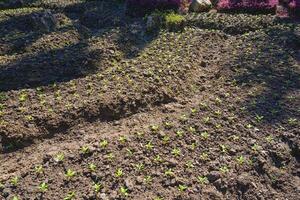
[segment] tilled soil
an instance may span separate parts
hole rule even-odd
[[[27,1],[19,8],[8,9],[8,4],[0,13],[0,138],[2,154],[0,154],[0,199],[63,199],[74,194],[73,199],[289,199],[298,199],[300,190],[299,163],[300,70],[299,66],[300,44],[300,27],[298,22],[277,20],[273,15],[222,14],[218,13],[190,14],[186,16],[186,27],[180,33],[162,30],[152,33],[146,33],[144,19],[127,17],[122,14],[123,5],[109,1],[99,2],[88,2],[78,1],[71,3],[44,1]],[[32,25],[32,16],[41,15],[48,8],[58,21],[54,30],[41,31]],[[42,182],[48,187],[43,192],[40,187]]]

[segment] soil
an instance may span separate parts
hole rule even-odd
[[[148,34],[144,19],[125,16],[124,4],[112,1],[38,1],[28,0],[18,4],[1,4],[0,19],[0,199],[64,199],[70,191],[75,193],[74,199],[165,199],[298,199],[300,191],[300,149],[299,131],[300,123],[300,70],[299,63],[300,41],[300,22],[289,20],[281,20],[272,15],[260,15],[217,13],[189,14],[185,16],[186,24],[182,31],[174,32],[161,29]],[[43,29],[35,23],[36,16],[44,16],[45,12],[56,20],[49,29]],[[76,174],[72,177],[65,176],[69,168]],[[40,191],[40,183],[47,185],[47,191]],[[101,184],[100,190],[95,192],[94,183]],[[90,169],[91,164],[95,165],[95,170]]]

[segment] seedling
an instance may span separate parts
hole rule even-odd
[[[163,161],[160,155],[156,155],[156,157],[154,159],[155,162],[161,163]]]
[[[35,171],[38,175],[39,174],[43,173],[44,169],[43,171],[43,166],[42,165],[39,165],[35,166]]]
[[[157,125],[152,125],[151,124],[150,129],[153,133],[157,133],[159,130],[159,126]]]
[[[187,161],[186,166],[188,169],[194,168],[195,167],[193,163],[193,161]]]
[[[86,154],[90,153],[90,148],[87,146],[83,146],[80,148],[80,151],[82,154]]]
[[[95,172],[97,167],[95,164],[91,163],[88,165],[88,167],[91,172]]]
[[[158,196],[159,197],[156,197],[152,200],[163,200],[163,198]]]
[[[133,154],[133,150],[128,148],[126,149],[128,156],[132,156]]]
[[[202,139],[207,140],[209,137],[209,135],[207,131],[203,131],[205,132],[201,132],[201,134],[200,134],[202,138]]]
[[[23,92],[23,94],[22,92],[19,96],[19,101],[22,102],[26,101],[26,100],[28,96],[27,94]]]
[[[45,193],[48,189],[48,184],[47,184],[44,182],[40,184],[38,188],[39,188],[40,192]]]
[[[236,157],[236,161],[237,161],[239,165],[243,165],[245,163],[245,159],[242,155],[240,156],[237,158]]]
[[[178,148],[174,148],[171,153],[176,157],[180,156],[181,152],[182,151]]]
[[[197,145],[194,141],[190,146],[190,149],[194,151],[196,149]]]
[[[65,175],[67,178],[68,179],[70,180],[72,178],[76,175],[76,172],[70,169],[68,169]]]
[[[208,153],[204,152],[200,155],[200,159],[205,161],[208,160]]]
[[[11,182],[12,186],[16,187],[18,185],[19,181],[19,178],[20,177],[16,176],[12,178],[10,182]]]
[[[291,125],[296,125],[297,123],[297,119],[295,118],[289,118],[288,120],[288,124]]]
[[[150,184],[152,182],[153,178],[149,175],[147,176],[145,176],[144,180],[146,184]]]
[[[149,141],[145,146],[147,150],[152,150],[154,146],[152,145],[152,141]]]
[[[18,200],[20,199],[16,196],[15,196],[11,199],[14,200]]]
[[[233,135],[230,137],[235,141],[237,141],[241,138],[239,136]]]
[[[63,161],[65,157],[63,153],[57,153],[59,154],[55,155],[54,160],[57,162],[62,162]]]
[[[255,144],[250,148],[254,151],[257,152],[260,148],[261,147],[257,144]]]
[[[271,135],[270,135],[266,137],[267,142],[270,143],[274,140],[273,136]]]
[[[193,127],[189,127],[188,129],[190,133],[194,134],[195,132],[196,134],[196,129]]]
[[[174,176],[175,175],[171,168],[169,169],[168,169],[163,173],[167,176]]]
[[[169,142],[170,138],[170,137],[166,135],[162,138],[163,144],[167,144]]]
[[[1,181],[0,183],[0,190],[4,189],[5,187],[3,183]]]
[[[209,124],[210,122],[210,117],[208,116],[203,118],[203,122],[206,124]]]
[[[251,129],[253,126],[254,125],[248,124],[247,123],[246,128]]]
[[[140,164],[136,164],[136,168],[138,171],[142,171],[144,168],[144,164],[142,163],[138,163]]]
[[[166,129],[171,129],[173,126],[174,125],[170,122],[165,122],[164,125]]]
[[[258,123],[259,121],[259,123],[263,120],[264,116],[261,116],[256,114],[255,118]]]
[[[196,108],[192,108],[191,111],[192,116],[193,115],[197,113],[197,109]]]
[[[176,136],[181,137],[183,136],[184,132],[182,130],[178,130],[177,132],[176,130]]]
[[[202,185],[208,184],[209,182],[207,177],[205,176],[198,176],[197,179],[198,182]]]
[[[222,154],[223,153],[227,153],[228,151],[228,147],[225,145],[221,144],[220,146]]]
[[[180,116],[180,121],[182,122],[186,122],[188,119],[188,117],[184,114]]]
[[[125,187],[121,186],[120,189],[120,194],[123,196],[128,196],[128,189]]]
[[[120,168],[118,168],[115,173],[115,177],[120,178],[118,177],[122,177],[124,174],[123,175],[123,170]]]
[[[102,148],[106,148],[108,145],[108,141],[106,140],[102,140],[101,142],[100,140],[99,146]]]
[[[31,115],[26,115],[25,118],[26,121],[33,121],[34,119],[35,118]]]
[[[217,105],[221,105],[222,101],[218,96],[215,100],[215,101]]]
[[[186,191],[188,187],[187,186],[183,184],[179,184],[178,189],[181,193],[182,192]]]
[[[220,167],[221,174],[222,172],[224,174],[229,172],[229,170],[227,166],[224,166]]]
[[[124,136],[120,136],[119,138],[119,142],[122,144],[124,144],[127,140],[128,139]]]
[[[65,198],[63,199],[66,200],[71,200],[75,198],[76,194],[75,192],[69,192]]]
[[[98,193],[99,193],[102,188],[102,184],[100,183],[94,183],[93,187],[95,192]]]
[[[222,111],[218,110],[216,110],[215,113],[217,116],[221,116],[222,115]]]
[[[208,107],[209,106],[205,103],[203,102],[202,101],[199,105],[202,110],[206,110]]]
[[[115,157],[113,153],[108,153],[110,154],[106,154],[108,155],[106,156],[108,160],[112,161]]]

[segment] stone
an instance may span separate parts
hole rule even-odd
[[[217,180],[221,177],[220,173],[217,171],[211,171],[207,176],[208,180],[211,182],[213,182]]]
[[[212,4],[210,0],[193,0],[190,6],[190,11],[195,12],[203,12],[208,11],[212,8]]]

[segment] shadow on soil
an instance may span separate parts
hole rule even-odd
[[[280,121],[287,121],[287,119],[291,117],[299,119],[299,100],[291,95],[300,89],[300,77],[299,62],[297,66],[297,58],[300,49],[299,36],[295,34],[295,26],[292,26],[290,30],[282,30],[272,29],[267,32],[268,39],[263,42],[265,43],[258,45],[254,45],[258,47],[249,54],[249,52],[243,53],[239,56],[238,61],[239,65],[246,69],[246,72],[234,77],[240,85],[246,84],[252,86],[263,84],[265,89],[260,93],[246,99],[241,106],[246,107],[246,111],[254,116],[263,116],[262,123],[274,124]],[[255,40],[253,44],[257,43]],[[289,97],[291,101],[289,102]]]
[[[105,33],[115,30],[119,30],[117,34],[115,43],[125,59],[130,59],[136,57],[158,34],[148,35],[144,34],[144,24],[142,18],[130,18],[125,16],[124,11],[124,5],[106,0],[104,1],[94,1],[83,3],[78,3],[67,6],[63,9],[51,10],[52,14],[62,14],[66,16],[75,23],[70,27],[66,27],[50,31],[37,30],[33,27],[30,16],[40,13],[41,11],[15,17],[10,17],[0,23],[3,41],[0,41],[7,48],[1,49],[0,53],[6,55],[13,56],[18,55],[6,64],[0,64],[0,92],[12,90],[18,90],[26,88],[35,88],[40,86],[44,86],[58,82],[64,82],[91,74],[103,70],[101,67],[103,52],[98,52],[89,51],[88,39],[98,37],[105,37]],[[80,42],[68,45],[62,48],[37,52],[39,53],[26,52],[26,48],[28,47],[47,34],[64,32],[75,28],[80,36]]]

